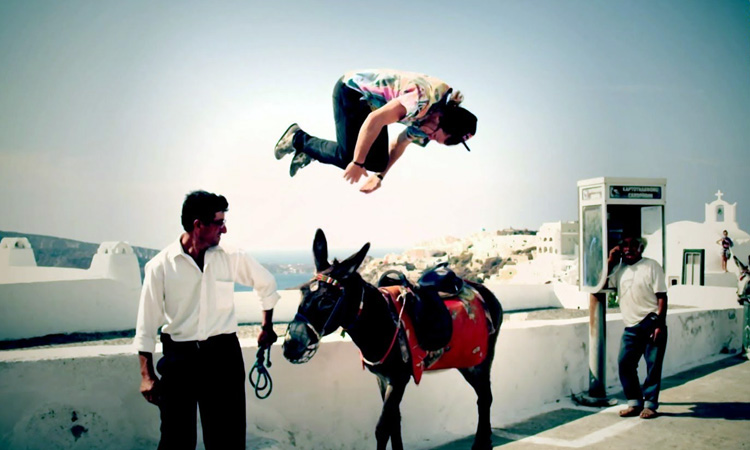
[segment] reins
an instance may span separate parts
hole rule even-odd
[[[256,354],[256,361],[251,370],[248,377],[250,383],[254,389],[256,397],[260,399],[264,399],[271,395],[273,385],[271,377],[266,367],[271,367],[272,364],[270,358],[271,351],[270,347],[260,347]],[[267,350],[268,359],[265,363],[266,358],[264,354]],[[252,375],[257,374],[255,377]]]

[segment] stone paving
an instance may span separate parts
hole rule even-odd
[[[494,430],[494,449],[519,450],[570,448],[627,450],[642,449],[750,449],[750,363],[745,356],[736,355],[663,379],[659,417],[649,420],[637,418],[619,418],[618,411],[624,407],[625,401],[620,392],[614,393],[614,398],[620,400],[617,406],[601,409],[575,406],[572,402],[556,410],[539,415],[522,422]],[[471,449],[472,436],[437,447],[431,450],[456,450]]]

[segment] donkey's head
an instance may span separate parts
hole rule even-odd
[[[737,292],[741,303],[744,299],[746,300],[750,294],[750,271],[747,265],[743,264],[735,255],[733,258],[739,270],[737,274],[738,280],[738,287]]]
[[[357,272],[369,249],[370,243],[365,244],[358,252],[341,262],[334,260],[333,264],[328,262],[327,242],[323,231],[318,229],[314,238],[313,251],[316,273],[312,279],[300,287],[301,299],[295,319],[289,324],[283,348],[283,354],[291,363],[303,363],[309,361],[317,350],[321,337],[331,333],[341,326],[345,327],[351,323],[347,321],[355,315],[362,297],[363,281]]]

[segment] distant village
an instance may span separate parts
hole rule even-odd
[[[476,282],[521,283],[543,284],[555,281],[571,284],[577,283],[578,222],[558,222],[544,223],[538,231],[514,228],[491,231],[484,230],[462,238],[447,236],[423,242],[400,254],[389,254],[382,258],[368,259],[361,271],[364,278],[373,283],[387,270],[401,270],[411,281],[416,281],[425,269],[446,262],[459,276]]]
[[[542,224],[538,231],[523,229],[483,230],[463,238],[443,237],[423,242],[400,254],[389,254],[382,258],[368,259],[361,270],[363,277],[374,284],[385,271],[397,270],[405,274],[411,281],[416,281],[426,269],[445,262],[459,275],[469,280],[496,285],[509,284],[525,285],[562,284],[577,285],[579,276],[579,225],[577,221],[559,221]],[[666,224],[666,258],[665,271],[669,285],[684,284],[736,286],[739,269],[732,261],[727,267],[728,273],[721,269],[720,247],[717,241],[725,229],[733,240],[732,254],[742,261],[747,261],[750,253],[750,235],[739,227],[737,220],[737,204],[724,201],[722,191],[717,191],[715,201],[704,204],[705,215],[702,222],[682,221]],[[650,244],[643,255],[660,260],[660,236],[656,233],[652,236],[646,236]]]

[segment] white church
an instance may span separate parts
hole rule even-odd
[[[730,204],[722,198],[724,194],[719,190],[713,202],[705,204],[705,217],[703,222],[681,221],[668,224],[666,231],[666,277],[669,285],[737,286],[738,266],[731,260],[727,262],[727,272],[722,271],[722,246],[717,242],[725,229],[733,241],[732,254],[746,264],[750,248],[750,234],[740,229],[736,219],[737,203]]]

